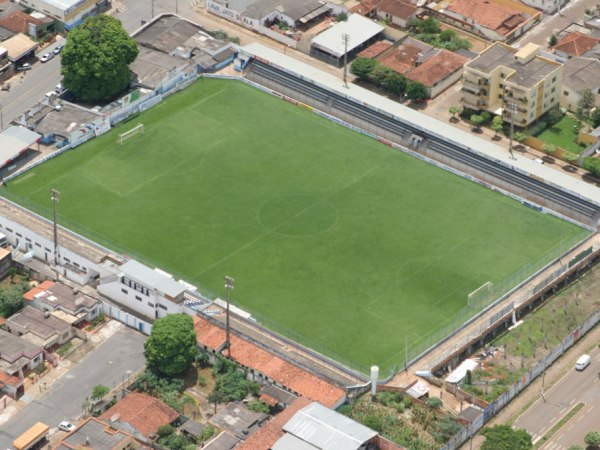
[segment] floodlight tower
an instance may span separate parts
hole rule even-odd
[[[55,265],[59,265],[58,258],[58,253],[57,228],[56,205],[59,201],[60,193],[58,190],[53,188],[50,192],[51,194],[51,199],[53,203],[53,227],[54,249],[54,261]]]
[[[225,276],[224,279],[225,283],[225,287],[227,291],[226,302],[227,302],[226,317],[226,347],[228,352],[227,356],[230,357],[230,348],[231,344],[230,339],[230,292],[233,288],[234,279],[230,276]]]

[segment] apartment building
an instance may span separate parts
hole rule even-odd
[[[533,44],[528,44],[520,49],[501,43],[495,43],[465,65],[462,80],[463,85],[461,101],[464,107],[480,111],[486,111],[498,115],[502,114],[506,121],[512,121],[516,126],[524,127],[532,123],[546,112],[559,104],[563,74],[563,65],[540,55],[540,46]]]

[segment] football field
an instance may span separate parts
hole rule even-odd
[[[203,79],[116,129],[35,168],[9,183],[2,195],[23,199],[27,206],[47,216],[51,206],[49,189],[60,190],[59,217],[64,225],[78,223],[77,231],[118,250],[124,249],[224,298],[223,276],[230,275],[236,280],[231,301],[268,325],[328,353],[362,369],[376,363],[384,370],[404,362],[405,340],[412,350],[421,347],[465,309],[468,294],[487,282],[498,283],[532,261],[541,264],[586,233],[577,226],[526,207],[516,201],[402,153],[237,81]],[[144,123],[144,133],[119,145],[118,135],[139,123]]]

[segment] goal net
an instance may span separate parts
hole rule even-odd
[[[127,131],[119,134],[119,141],[120,145],[123,145],[125,141],[129,140],[131,138],[140,134],[144,135],[144,126],[143,124],[139,124]]]
[[[473,307],[480,307],[486,304],[491,301],[493,294],[493,283],[488,281],[468,295],[468,306]]]

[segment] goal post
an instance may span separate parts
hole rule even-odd
[[[481,286],[475,290],[468,294],[468,307],[479,307],[489,302],[492,296],[494,291],[492,282],[488,281]]]
[[[139,134],[144,134],[144,125],[140,123],[131,129],[125,132],[119,134],[119,141],[120,145],[123,145],[125,141]]]

